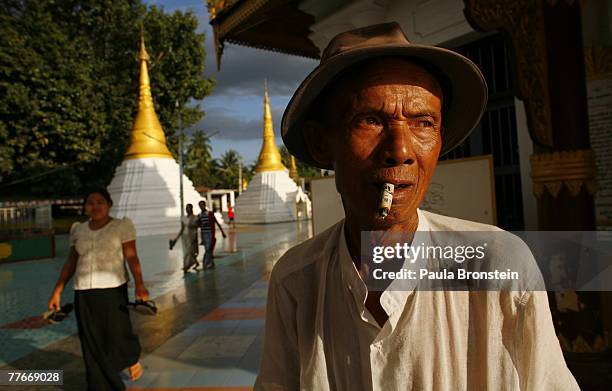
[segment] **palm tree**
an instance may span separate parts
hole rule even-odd
[[[240,165],[242,158],[238,152],[232,149],[230,149],[223,154],[219,159],[215,159],[215,175],[218,180],[218,186],[225,188],[236,188],[238,185],[238,180]]]
[[[296,164],[299,177],[314,177],[319,176],[319,170],[316,168],[296,158]],[[286,146],[282,145],[280,148],[282,162],[286,167],[290,167],[290,154]]]
[[[202,186],[213,187],[217,185],[214,183],[213,167],[211,154],[212,150],[210,136],[201,130],[196,130],[192,136],[185,155],[185,173],[192,181],[195,186]]]

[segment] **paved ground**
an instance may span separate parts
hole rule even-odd
[[[308,222],[264,225],[239,226],[229,231],[228,238],[217,242],[216,270],[194,272],[184,275],[181,269],[181,248],[169,251],[167,247],[167,236],[140,238],[137,243],[144,270],[144,278],[148,288],[160,311],[156,317],[133,313],[133,323],[142,343],[145,374],[137,383],[126,383],[130,389],[159,390],[163,389],[218,390],[250,390],[256,375],[261,354],[267,278],[275,261],[290,247],[308,238],[311,234]],[[85,390],[84,371],[74,317],[56,325],[45,325],[39,319],[66,255],[68,237],[60,236],[57,241],[58,255],[55,259],[0,265],[0,369],[64,369],[64,387],[49,387],[37,386],[19,387],[20,390]],[[62,298],[64,303],[73,302],[73,291],[69,287]],[[17,388],[0,386],[0,389],[13,390]]]

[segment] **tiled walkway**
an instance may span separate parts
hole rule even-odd
[[[265,311],[265,300],[267,285],[264,281],[259,281],[235,297],[202,317],[185,330],[171,338],[142,361],[147,373],[140,380],[132,385],[132,389],[148,388],[149,386],[162,387],[189,387],[193,388],[212,387],[231,387],[231,389],[248,389],[254,383],[262,350],[263,327]]]
[[[167,250],[167,237],[140,238],[137,243],[147,286],[159,309],[157,317],[132,313],[133,324],[143,347],[143,365],[146,373],[135,383],[125,382],[131,390],[187,389],[192,390],[251,390],[258,369],[262,346],[262,338],[268,274],[276,260],[290,247],[311,236],[308,223],[284,223],[267,225],[239,226],[229,231],[228,239],[217,238],[216,270],[192,272],[184,275],[181,269],[180,249]],[[37,318],[45,309],[46,301],[65,258],[66,237],[58,237],[58,255],[56,259],[0,265],[0,369],[64,369],[64,387],[19,387],[24,390],[62,389],[79,390],[85,389],[84,372],[74,316],[57,325],[45,326]],[[73,290],[69,287],[62,298],[64,303],[72,302]]]

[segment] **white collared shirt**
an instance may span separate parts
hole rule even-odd
[[[74,223],[70,232],[70,247],[74,246],[78,256],[74,278],[74,290],[112,288],[120,286],[129,281],[123,253],[123,243],[136,240],[135,227],[129,218],[113,219],[101,229],[92,230],[87,221],[82,223]]]
[[[274,267],[269,286],[263,358],[255,390],[385,390],[534,390],[575,390],[579,389],[564,360],[553,326],[546,292],[454,291],[384,290],[379,301],[389,317],[382,329],[365,307],[367,289],[351,260],[344,235],[344,223],[340,222],[320,235],[288,251]],[[420,231],[501,231],[495,227],[418,211]]]

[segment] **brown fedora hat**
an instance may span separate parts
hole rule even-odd
[[[443,89],[445,105],[443,120],[444,127],[441,154],[448,152],[463,141],[478,123],[485,109],[487,100],[487,87],[484,77],[476,65],[469,59],[453,51],[435,46],[411,44],[397,23],[393,22],[365,27],[341,33],[332,39],[324,51],[319,65],[304,80],[293,95],[283,115],[281,126],[281,132],[284,143],[290,152],[299,159],[316,167],[328,169],[332,169],[317,162],[309,155],[302,133],[302,125],[310,111],[312,105],[324,89],[343,71],[354,64],[377,57],[390,56],[406,57],[431,68],[446,78],[447,84]]]

